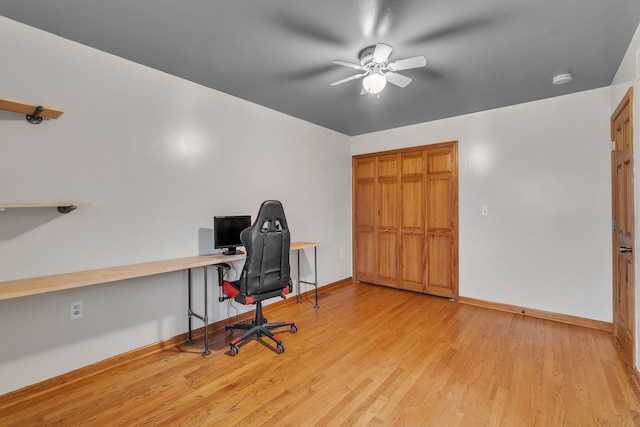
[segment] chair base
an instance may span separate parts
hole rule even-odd
[[[254,319],[251,323],[225,324],[225,334],[230,337],[233,333],[234,329],[237,329],[246,331],[243,335],[232,340],[230,344],[229,354],[234,357],[239,351],[239,344],[255,335],[258,339],[264,335],[272,340],[277,344],[275,350],[279,355],[286,350],[280,338],[271,332],[272,329],[288,326],[291,333],[296,333],[298,329],[293,321],[279,322],[268,323],[263,315],[262,308],[262,302],[256,303],[256,314]]]

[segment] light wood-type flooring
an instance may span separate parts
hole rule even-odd
[[[294,335],[285,330],[280,335],[287,350],[281,355],[274,353],[272,342],[249,341],[235,358],[227,355],[229,339],[220,327],[211,333],[212,355],[201,357],[202,338],[191,346],[181,344],[144,355],[90,376],[69,375],[65,384],[55,384],[47,390],[35,388],[31,396],[18,392],[0,397],[0,426],[236,426],[578,426],[640,426],[640,406],[610,333],[457,303],[445,299],[370,285],[348,282],[344,285],[320,288],[320,309],[314,310],[310,295],[300,304],[287,302],[265,307],[265,315],[271,320],[295,320],[300,332]]]

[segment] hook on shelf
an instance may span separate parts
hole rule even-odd
[[[78,208],[77,207],[76,205],[69,205],[67,206],[58,206],[57,208],[58,212],[62,214],[66,214]]]
[[[26,119],[29,123],[34,124],[39,124],[41,123],[43,119],[40,115],[44,109],[44,107],[40,106],[38,106],[33,114],[29,115],[29,114],[26,115]]]

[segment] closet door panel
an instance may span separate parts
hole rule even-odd
[[[398,287],[398,237],[397,233],[385,232],[383,231],[378,234],[378,252],[377,267],[378,279],[376,283],[379,284],[392,287]]]
[[[453,289],[451,285],[454,278],[452,277],[453,265],[453,238],[449,235],[430,234],[427,239],[427,251],[429,254],[427,264],[427,280],[426,293],[450,298],[454,297]]]
[[[431,152],[428,152],[427,157],[427,173],[431,175],[439,173],[444,173],[448,174],[453,172],[454,164],[454,159],[453,152],[449,149],[444,149]]]
[[[401,274],[401,288],[404,289],[423,293],[426,292],[425,281],[425,245],[424,234],[420,233],[407,233],[402,235],[402,251]]]
[[[401,247],[400,288],[420,292],[425,292],[425,168],[425,153],[422,151],[402,153],[401,195],[400,210],[401,233]]]
[[[402,228],[405,229],[410,229],[408,228],[423,230],[425,225],[424,206],[424,183],[422,179],[403,179],[401,186],[402,190],[401,219]]]
[[[426,240],[427,244],[426,253],[427,263],[426,293],[451,298],[457,298],[458,267],[457,262],[457,223],[458,219],[457,204],[457,164],[455,148],[451,147],[444,148],[427,152],[427,187]]]
[[[375,159],[353,159],[353,197],[354,217],[353,226],[354,262],[354,279],[365,282],[376,283],[377,258],[377,247],[375,231],[376,213],[375,204],[376,200],[375,187],[376,164]]]
[[[375,273],[377,264],[375,236],[372,230],[358,230],[356,233],[355,242],[354,275],[354,279],[359,281],[371,283],[376,283],[376,277]]]
[[[398,229],[398,208],[399,198],[397,186],[397,180],[378,180],[378,193],[380,202],[378,207],[379,217],[377,227],[381,229]]]
[[[427,222],[429,230],[445,230],[451,232],[453,228],[452,209],[451,179],[447,177],[429,179],[427,194],[427,206],[429,206]]]
[[[403,180],[402,185],[402,193],[401,216],[402,225],[401,230],[401,249],[400,288],[421,292],[425,292],[425,239],[424,216],[424,181],[413,179],[411,180]]]
[[[399,157],[395,155],[379,156],[377,162],[377,208],[378,216],[376,225],[378,244],[377,273],[378,284],[394,287],[398,287],[399,262],[398,258],[399,244],[399,207],[400,197],[398,189]]]

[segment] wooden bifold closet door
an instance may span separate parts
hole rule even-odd
[[[439,144],[357,156],[353,156],[353,216],[354,276],[355,280],[452,298],[458,297],[457,194],[457,141]]]

